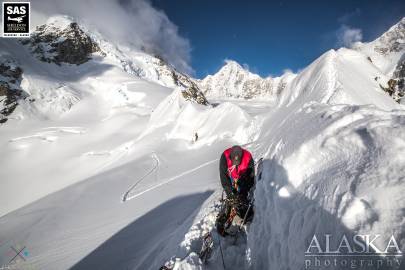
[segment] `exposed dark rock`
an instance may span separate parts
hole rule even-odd
[[[397,65],[392,77],[387,83],[388,87],[383,87],[380,83],[380,88],[382,89],[390,95],[396,102],[401,103],[401,99],[405,96],[405,55],[404,53]]]
[[[16,108],[20,99],[24,99],[29,96],[26,92],[21,89],[20,84],[22,79],[22,75],[23,71],[20,67],[16,66],[14,62],[6,59],[3,63],[0,63],[0,123],[5,123],[8,119],[8,117]]]
[[[18,89],[13,89],[9,84],[4,82],[0,82],[0,102],[3,102],[3,105],[1,111],[0,109],[0,114],[4,116],[8,116],[9,115],[14,111],[18,104],[18,100],[24,96],[23,94],[24,92]]]
[[[390,79],[387,83],[388,87],[385,87],[380,84],[379,83],[380,88],[389,94],[396,102],[400,103],[401,98],[404,96],[404,92],[398,90],[398,81],[394,79]]]
[[[37,27],[36,31],[32,34],[30,39],[22,41],[22,44],[30,46],[33,53],[42,61],[50,63],[52,62],[58,64],[64,63],[80,65],[91,59],[91,53],[99,52],[104,55],[101,51],[97,43],[92,40],[79,26],[76,22],[71,23],[64,29],[57,28],[52,25],[44,25]]]
[[[209,103],[205,97],[203,93],[196,83],[188,76],[178,71],[173,67],[168,64],[162,57],[158,55],[154,55],[155,58],[158,59],[158,64],[157,73],[159,77],[168,77],[172,79],[174,85],[186,89],[182,91],[183,97],[187,100],[195,102],[202,105],[209,105]]]
[[[202,92],[200,90],[194,83],[190,87],[184,90],[182,90],[182,94],[184,98],[188,101],[192,101],[198,104],[205,105],[209,105],[209,103]]]
[[[385,55],[389,53],[390,52],[399,52],[405,49],[405,45],[403,41],[405,37],[405,19],[402,19],[399,23],[394,26],[388,31],[385,33],[378,39],[380,44],[374,48],[375,51],[381,54]]]
[[[405,53],[404,55],[397,65],[396,69],[393,74],[393,78],[397,79],[398,81],[398,90],[402,92],[405,92],[405,81],[404,83],[405,77]]]
[[[0,74],[5,77],[11,77],[15,79],[17,79],[21,78],[22,73],[22,69],[19,67],[17,67],[13,68],[8,65],[4,64],[6,63],[1,63],[0,66]],[[15,81],[14,79],[13,81]]]

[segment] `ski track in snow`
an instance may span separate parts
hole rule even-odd
[[[172,177],[168,178],[167,180],[163,179],[164,180],[160,183],[155,185],[145,190],[133,195],[129,196],[128,191],[125,193],[127,196],[123,195],[126,197],[125,201],[127,201],[138,197],[157,188],[165,185],[186,175],[196,171],[215,162],[216,162],[220,159],[215,159],[210,161],[209,161],[194,168]],[[156,169],[150,171],[147,175],[149,175],[158,168],[157,167],[156,165]]]
[[[139,184],[147,177],[153,173],[156,172],[159,166],[159,160],[156,154],[154,152],[152,155],[152,158],[155,162],[153,167],[144,175],[139,179],[126,191],[122,197],[122,202],[126,202],[126,201],[131,199],[132,198],[128,197],[130,194],[136,187]]]
[[[13,138],[8,141],[12,143],[25,140],[35,139],[38,139],[49,142],[54,142],[60,137],[56,135],[59,133],[75,134],[79,135],[87,133],[87,129],[82,127],[47,127],[42,129],[48,131],[39,132],[33,135],[24,136]]]

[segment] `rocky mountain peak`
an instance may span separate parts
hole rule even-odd
[[[405,49],[405,18],[404,16],[398,23],[393,26],[386,32],[374,41],[373,43],[377,43],[374,49],[377,52],[381,54],[386,54],[392,52],[399,52]]]
[[[240,98],[249,99],[259,97],[270,97],[277,92],[278,86],[273,78],[270,77],[266,78],[261,78],[259,75],[255,74],[244,68],[238,63],[232,60],[226,60],[224,65],[218,72],[213,75],[210,75],[197,82],[205,95],[215,98],[221,98],[225,97],[232,98]]]
[[[42,61],[50,63],[55,63],[59,65],[62,63],[74,64],[79,65],[84,63],[91,59],[91,54],[98,52],[104,55],[97,43],[93,41],[89,35],[81,28],[77,22],[73,21],[67,17],[53,17],[45,24],[37,27],[35,31],[32,34],[30,39],[26,39],[22,41],[23,44],[28,46],[35,56]]]

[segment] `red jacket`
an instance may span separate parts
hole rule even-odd
[[[231,148],[224,151],[221,157],[220,162],[220,173],[221,183],[228,196],[231,193],[238,193],[246,196],[251,188],[254,184],[254,161],[250,152],[242,148],[243,152],[241,162],[239,166],[233,166],[230,156]]]

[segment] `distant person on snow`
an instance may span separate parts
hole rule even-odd
[[[219,166],[221,183],[225,192],[227,197],[223,208],[217,217],[216,226],[218,233],[223,236],[227,235],[225,231],[232,221],[234,216],[237,215],[243,220],[248,209],[249,201],[249,194],[254,184],[255,173],[254,168],[254,161],[250,152],[237,145],[224,151],[221,157]],[[253,210],[251,207],[247,215],[247,221],[250,221],[253,217]]]

